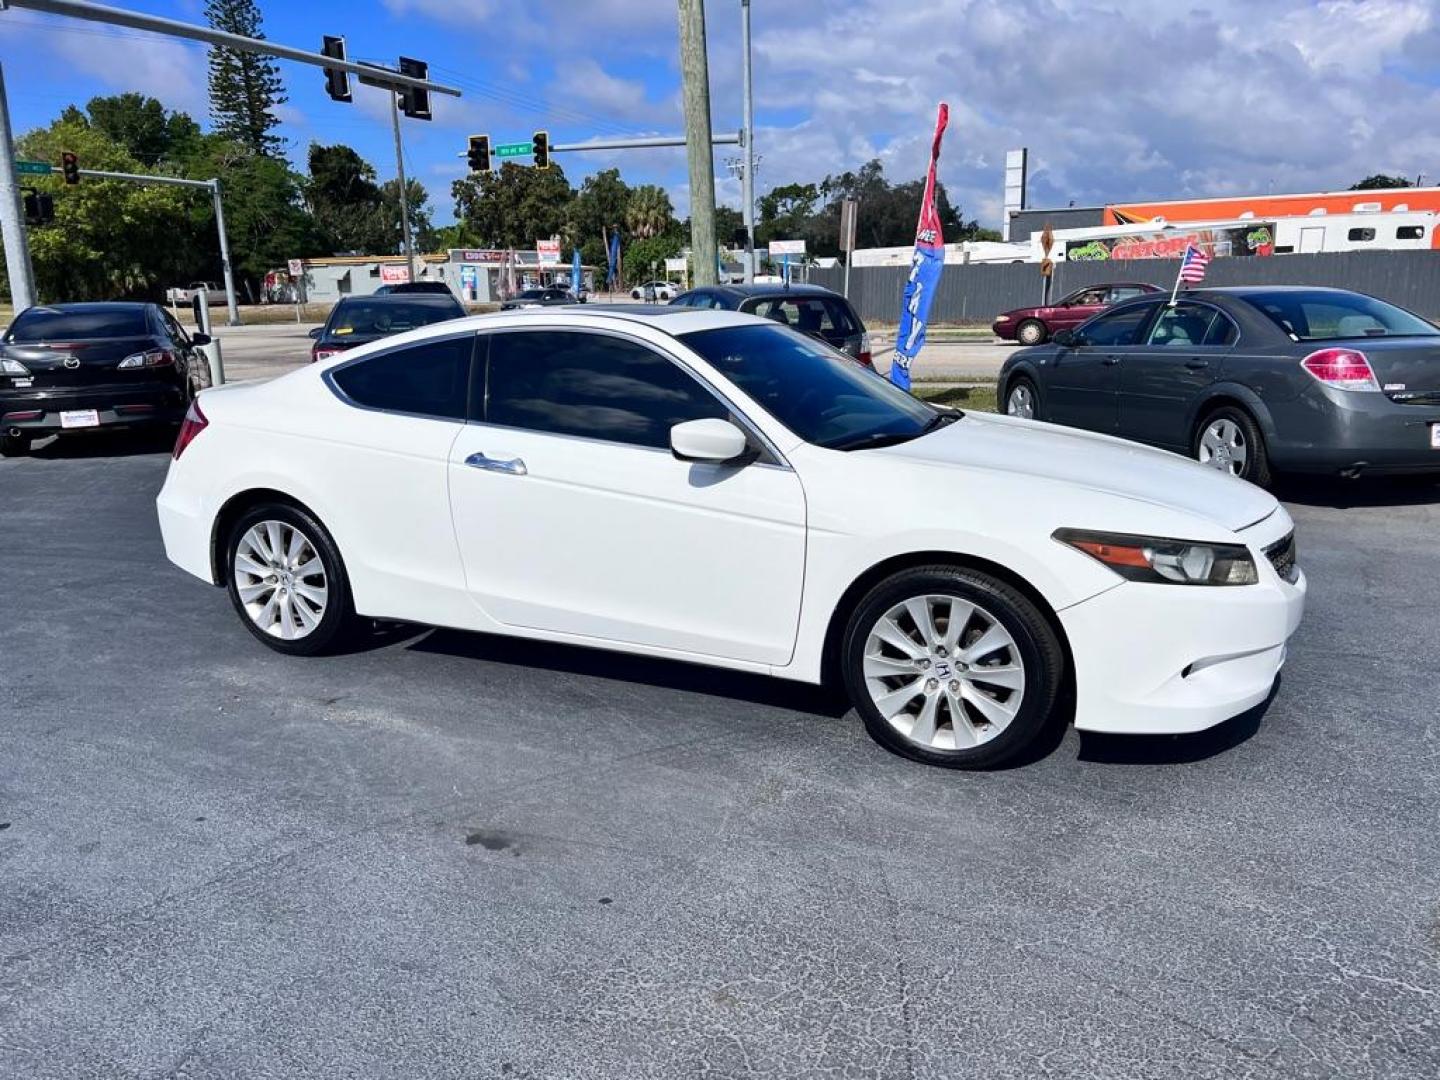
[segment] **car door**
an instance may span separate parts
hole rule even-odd
[[[1118,428],[1118,403],[1121,365],[1136,343],[1153,310],[1153,305],[1139,304],[1100,314],[1074,331],[1073,343],[1068,347],[1056,343],[1045,379],[1045,418],[1054,422],[1111,434]]]
[[[762,456],[745,465],[680,462],[669,450],[669,428],[685,420],[733,415],[724,400],[672,356],[637,338],[608,331],[541,327],[499,331],[484,336],[488,346],[483,389],[450,456],[452,512],[470,594],[488,616],[508,626],[694,655],[784,665],[793,653],[804,569],[806,504],[798,477],[751,433]]]
[[[1106,291],[1104,287],[1097,287],[1075,294],[1060,304],[1046,311],[1044,319],[1052,334],[1057,329],[1075,328],[1105,308]]]
[[[1239,333],[1226,314],[1205,303],[1181,302],[1172,307],[1163,304],[1145,336],[1145,343],[1135,348],[1120,367],[1119,428],[1122,436],[1174,449],[1188,449],[1187,421],[1194,403],[1204,389],[1220,377],[1222,365]]]
[[[207,388],[211,382],[207,358],[194,345],[189,336],[169,312],[157,307],[162,329],[173,345],[174,349],[182,359],[182,371],[185,376],[192,379],[196,389]]]

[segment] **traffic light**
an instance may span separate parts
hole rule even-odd
[[[534,168],[548,169],[550,165],[549,133],[545,131],[536,131],[532,140],[532,149]]]
[[[491,156],[490,139],[488,135],[476,135],[470,137],[468,141],[469,146],[467,157],[469,168],[472,173],[487,173],[491,171]]]
[[[54,204],[53,197],[47,194],[39,193],[34,188],[24,188],[23,193],[24,212],[27,223],[33,225],[41,225],[51,223],[54,218]]]
[[[353,100],[349,82],[349,73],[340,69],[324,68],[327,95],[333,100],[350,104]],[[346,59],[345,39],[341,37],[325,35],[323,39],[322,52],[324,56],[342,61]]]
[[[66,185],[77,185],[80,181],[78,156],[73,152],[64,151],[61,156],[63,180]]]
[[[400,91],[400,109],[407,117],[429,121],[432,117],[428,90],[412,87],[402,87]],[[417,79],[428,80],[428,62],[402,57],[398,60],[400,73]]]

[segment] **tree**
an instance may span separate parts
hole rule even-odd
[[[1352,185],[1351,190],[1391,189],[1412,187],[1412,183],[1407,177],[1383,174],[1378,174],[1368,176],[1357,184]]]
[[[332,252],[364,252],[385,253],[394,252],[399,225],[392,226],[374,168],[349,146],[311,144],[308,154],[309,179],[305,186],[305,199]]]
[[[456,216],[481,246],[502,248],[531,248],[536,240],[560,234],[567,221],[567,211],[574,194],[561,168],[555,165],[543,170],[506,162],[496,171],[469,176],[452,184]]]
[[[673,209],[668,195],[659,186],[646,184],[632,189],[626,202],[624,224],[629,234],[636,239],[649,239],[669,231],[675,224]]]
[[[419,181],[407,178],[407,198],[406,203],[415,251],[421,253],[432,250],[435,238],[428,192]],[[394,240],[390,250],[399,250],[403,245],[403,232],[400,213],[399,182],[398,178],[384,182],[381,188],[382,210],[387,227],[392,231]]]
[[[728,248],[733,246],[733,241],[737,231],[744,228],[744,221],[742,212],[731,207],[720,205],[716,205],[715,222],[717,245]]]
[[[159,100],[137,93],[126,93],[118,95],[93,97],[87,104],[85,112],[89,125],[121,146],[142,165],[151,168],[181,161],[195,152],[201,136],[200,126],[184,112],[168,112]]]
[[[580,246],[584,263],[604,268],[608,262],[604,239],[605,231],[622,228],[622,250],[628,246],[628,235],[624,235],[625,218],[631,190],[620,177],[619,170],[612,168],[598,172],[585,178],[568,209],[565,236],[567,244]]]
[[[239,142],[256,154],[279,158],[285,144],[273,131],[280,122],[273,109],[287,100],[277,65],[267,57],[212,45],[209,57],[209,87],[211,114],[216,133]],[[255,0],[206,0],[205,11],[207,21],[215,29],[255,38],[264,38],[259,10]]]
[[[664,259],[680,256],[687,239],[677,230],[642,239],[634,239],[626,246],[622,246],[622,259],[623,279],[633,284],[646,281],[656,276],[664,276]]]

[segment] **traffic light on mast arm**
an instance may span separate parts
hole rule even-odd
[[[402,87],[400,91],[400,109],[407,117],[429,121],[432,117],[428,90],[412,87]],[[428,63],[410,58],[399,57],[399,72],[404,75],[423,80],[428,80]]]
[[[63,182],[68,185],[75,185],[80,183],[79,164],[78,157],[74,152],[64,151],[61,156]]]
[[[349,73],[341,69],[325,68],[326,92],[331,99],[340,102],[351,103],[353,99],[349,81]],[[346,59],[345,38],[326,35],[323,37],[322,52],[324,56],[342,61]]]
[[[544,169],[550,168],[550,158],[549,135],[548,131],[536,131],[533,136],[532,143],[533,164],[535,168]]]
[[[470,171],[474,173],[487,173],[491,171],[491,154],[490,139],[488,135],[476,135],[469,137],[467,158]]]

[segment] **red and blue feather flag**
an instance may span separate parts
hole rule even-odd
[[[929,312],[944,267],[944,237],[935,204],[936,170],[944,132],[948,122],[948,104],[940,103],[938,111],[928,170],[917,227],[916,244],[910,272],[906,284],[900,321],[889,377],[894,384],[908,391],[911,387],[910,367],[924,344]]]

